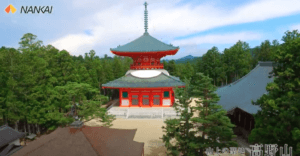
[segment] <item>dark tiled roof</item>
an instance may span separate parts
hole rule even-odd
[[[30,156],[41,156],[39,155],[48,156],[99,156],[97,155],[106,156],[112,156],[116,155],[129,156],[141,156],[143,151],[144,143],[139,143],[132,140],[137,129],[131,130],[123,130],[113,129],[102,127],[95,127],[83,126],[82,128],[78,129],[68,127],[62,128],[58,128],[53,132],[47,135],[41,137],[32,142],[16,153],[12,156],[21,156],[25,155]]]
[[[147,33],[145,33],[145,34],[133,41],[122,46],[118,46],[117,48],[111,48],[112,51],[125,52],[144,52],[161,51],[165,51],[179,49],[179,47],[175,47],[169,44],[164,43],[158,40]]]
[[[127,130],[113,129],[102,127],[101,128],[97,127],[89,127],[82,130],[88,139],[93,145],[94,149],[102,156],[141,156],[143,151],[144,143],[141,143],[133,141],[134,136],[136,132],[136,128],[135,130]]]
[[[25,136],[25,133],[19,132],[8,126],[4,125],[0,127],[0,147],[1,147],[9,143]]]
[[[14,153],[15,153],[24,147],[22,146],[13,146],[6,155],[9,156],[10,156]]]
[[[41,155],[46,156],[55,156],[53,155],[61,156],[65,155],[66,156],[80,156],[78,155],[87,156],[97,156],[97,154],[94,150],[92,146],[85,137],[83,133],[80,133],[70,134],[68,129],[66,128],[57,128],[55,131],[47,135],[44,135],[31,142],[13,155],[11,156],[22,156],[26,155],[31,156],[37,156]]]
[[[161,87],[170,87],[185,86],[185,83],[181,82],[178,77],[169,76],[164,73],[161,73],[160,75],[150,78],[140,78],[136,77],[131,74],[129,74],[120,78],[102,85],[104,87],[123,88],[142,88]]]
[[[272,65],[275,65],[271,62],[259,62],[259,64],[252,70],[246,75],[237,81],[224,87],[219,88],[216,92],[220,97],[220,101],[217,104],[222,105],[225,110],[229,111],[237,107],[251,114],[255,114],[259,109],[260,111],[260,107],[255,105],[252,105],[251,100],[255,101],[260,98],[263,94],[267,93],[266,88],[267,84],[271,82],[273,82],[273,78],[268,78],[269,74],[272,70],[273,69]]]

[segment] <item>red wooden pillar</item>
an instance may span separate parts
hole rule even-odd
[[[122,88],[120,88],[119,91],[119,106],[121,106],[122,102]]]
[[[142,107],[142,94],[140,89],[138,93],[139,103],[139,107]]]
[[[152,92],[152,88],[149,93],[149,106],[152,107],[153,105],[153,101]]]
[[[129,87],[128,93],[128,97],[129,103],[128,107],[131,107],[132,105],[132,100],[131,93],[131,89]]]
[[[170,92],[170,102],[171,102],[170,106],[174,105],[173,104],[174,98],[173,92],[173,89],[171,87]]]
[[[163,89],[161,89],[160,94],[160,105],[162,108],[163,104],[163,91],[164,93]]]

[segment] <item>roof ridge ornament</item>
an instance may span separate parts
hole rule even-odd
[[[148,30],[148,14],[147,7],[148,3],[146,2],[143,4],[145,5],[144,18],[144,27],[145,31],[144,35],[146,35],[147,34],[148,36],[147,28]]]

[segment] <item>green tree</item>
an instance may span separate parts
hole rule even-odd
[[[227,68],[226,73],[226,79],[230,82],[234,81],[233,80],[234,74],[235,69],[236,71],[236,67],[233,61],[232,60],[236,59],[236,57],[232,52],[232,51],[226,48],[224,51],[223,58],[223,66],[225,63]]]
[[[260,55],[259,57],[261,50],[260,46],[256,46],[256,47],[252,49],[253,56],[251,62],[252,68],[255,68],[257,66],[259,59]]]
[[[168,119],[165,121],[166,127],[164,126],[162,127],[164,131],[166,133],[162,138],[168,151],[168,154],[179,156],[177,155],[181,154],[186,155],[190,155],[194,153],[193,149],[191,147],[190,149],[190,144],[194,138],[194,132],[190,131],[190,130],[194,128],[193,124],[191,124],[190,120],[193,115],[193,110],[188,107],[191,102],[189,95],[190,90],[189,86],[189,82],[186,78],[185,81],[186,85],[184,89],[178,89],[178,87],[175,91],[175,96],[180,100],[175,102],[174,107],[176,109],[177,113],[180,113],[180,118],[178,119]]]
[[[19,50],[24,51],[22,50],[26,49],[30,51],[36,50],[37,49],[41,47],[43,42],[39,40],[37,42],[36,40],[37,36],[30,33],[26,33],[28,34],[24,34],[19,43],[20,45]]]
[[[174,76],[178,77],[183,80],[186,78],[190,79],[189,78],[189,75],[191,75],[190,71],[186,71],[186,65],[182,63],[178,63],[180,64],[175,64],[175,69],[177,70],[173,73],[173,77]]]
[[[203,73],[210,77],[212,77],[214,85],[216,85],[217,78],[219,77],[221,65],[221,54],[219,52],[217,47],[214,47],[207,51],[207,53],[202,57],[203,69]]]
[[[163,66],[164,64],[164,69],[168,71],[171,71],[169,70],[168,61],[167,63],[164,59],[162,62]]]
[[[179,72],[183,74],[181,75],[183,75],[188,79],[190,79],[194,74],[194,69],[192,65],[188,62],[187,63],[186,62],[182,72]]]
[[[18,122],[22,117],[23,113],[21,109],[20,109],[23,105],[23,104],[19,99],[17,96],[18,84],[18,80],[19,82],[21,78],[18,72],[19,70],[19,64],[21,63],[19,59],[21,55],[18,51],[12,48],[8,48],[2,47],[0,50],[0,81],[1,85],[0,98],[0,112],[1,112],[4,123],[8,124],[8,119],[12,120],[12,122]]]
[[[194,64],[196,64],[196,68],[194,68],[196,73],[198,72],[202,72],[203,74],[204,69],[203,71],[203,66],[202,57],[200,57],[196,59],[196,63]]]
[[[130,64],[134,63],[133,62],[133,61],[130,57],[126,57],[122,60],[121,59],[122,62],[124,75],[123,73],[124,76],[126,71],[127,72],[130,68]]]
[[[218,148],[231,147],[237,146],[236,142],[231,140],[235,137],[232,129],[234,126],[231,122],[227,115],[227,111],[221,108],[223,106],[218,105],[219,97],[215,92],[217,87],[211,84],[211,78],[207,77],[202,73],[197,73],[198,79],[193,83],[193,87],[192,93],[193,97],[200,99],[196,101],[196,106],[191,108],[196,111],[199,115],[192,118],[191,121],[196,125],[196,134],[202,134],[196,136],[195,140],[192,145],[195,150],[199,152],[198,155],[205,155],[205,149],[210,147],[213,148],[220,147]],[[200,149],[200,151],[196,149]]]
[[[62,50],[55,55],[55,59],[53,63],[53,67],[51,69],[52,75],[56,78],[57,82],[55,85],[56,86],[61,86],[65,85],[68,81],[76,81],[76,78],[74,74],[74,69],[75,71],[73,60],[68,51]]]
[[[273,40],[272,43],[271,49],[272,53],[272,60],[273,62],[275,58],[275,54],[279,49],[280,45],[278,41],[277,40]]]
[[[219,70],[219,75],[217,79],[220,83],[221,81],[221,86],[225,85],[224,84],[224,81],[227,86],[227,81],[228,79],[227,74],[228,66],[225,61],[224,55],[221,55],[220,62],[221,62],[220,65],[221,63]]]
[[[283,147],[285,143],[293,147],[293,155],[300,155],[300,117],[299,113],[300,107],[300,78],[300,61],[299,57],[300,45],[300,33],[297,31],[287,31],[282,38],[284,42],[275,54],[275,63],[278,65],[273,68],[272,74],[274,77],[274,82],[268,84],[266,89],[269,93],[264,95],[254,103],[262,108],[255,116],[255,128],[251,132],[249,139],[250,142],[255,142],[265,144],[273,143]]]
[[[190,84],[188,80],[185,80],[186,84],[186,88],[182,89],[176,89],[175,96],[180,100],[174,104],[175,108],[180,115],[180,119],[171,119],[165,121],[167,127],[162,127],[166,133],[162,138],[165,145],[168,150],[169,154],[174,155],[184,155],[193,156],[204,155],[206,148],[212,147],[213,148],[220,147],[218,148],[238,146],[236,142],[232,140],[234,136],[232,128],[235,126],[230,122],[230,119],[226,116],[227,112],[223,110],[221,106],[217,105],[219,98],[215,92],[217,88],[211,83],[212,79],[208,77],[201,73],[197,73],[195,81]],[[191,96],[195,97],[201,100],[196,100],[197,105],[194,107],[188,106],[191,102]],[[194,112],[198,114],[198,115],[193,116]]]
[[[274,48],[272,48],[273,46],[272,46],[270,41],[268,40],[264,40],[266,41],[262,42],[260,46],[255,48],[254,52],[255,58],[258,61],[273,61],[274,57],[273,58],[274,52]],[[277,44],[275,40],[273,43],[276,44]],[[275,46],[277,45],[273,45]]]
[[[116,56],[115,56],[113,60],[113,64],[112,65],[114,77],[116,79],[121,77],[124,76],[123,69],[120,58]]]
[[[105,70],[104,72],[106,77],[105,78],[107,82],[110,81],[114,80],[114,73],[112,65],[112,62],[108,60],[104,60],[103,63],[103,65],[102,65]]]
[[[175,62],[176,61],[172,60],[170,62],[169,60],[167,67],[168,65],[168,70],[170,74],[171,75],[175,75],[173,76],[180,75],[177,73],[179,73],[177,68],[175,67],[177,67]]]
[[[107,114],[106,109],[107,108],[102,107],[102,104],[108,102],[108,98],[104,96],[99,94],[99,90],[95,88],[88,84],[83,83],[69,82],[64,86],[59,86],[55,87],[58,96],[63,96],[63,98],[67,98],[69,102],[69,103],[64,106],[67,108],[71,108],[69,107],[74,106],[78,107],[77,111],[76,109],[76,114],[78,114],[78,116],[82,117],[82,120],[87,121],[88,121],[95,118],[101,118],[101,121],[107,126],[111,126],[111,122],[115,119],[114,118],[113,116]],[[76,103],[80,104],[77,106]]]
[[[239,41],[237,43],[228,49],[225,49],[224,52],[224,58],[228,68],[227,74],[231,80],[232,80],[233,77],[235,81],[236,80],[245,75],[251,70],[251,62],[252,58],[250,52],[249,44],[245,42]]]

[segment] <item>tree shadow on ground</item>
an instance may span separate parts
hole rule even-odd
[[[145,156],[167,156],[166,151],[167,153],[167,149],[165,148],[164,143],[160,140],[150,140],[148,145],[150,152],[149,154],[145,154]]]

